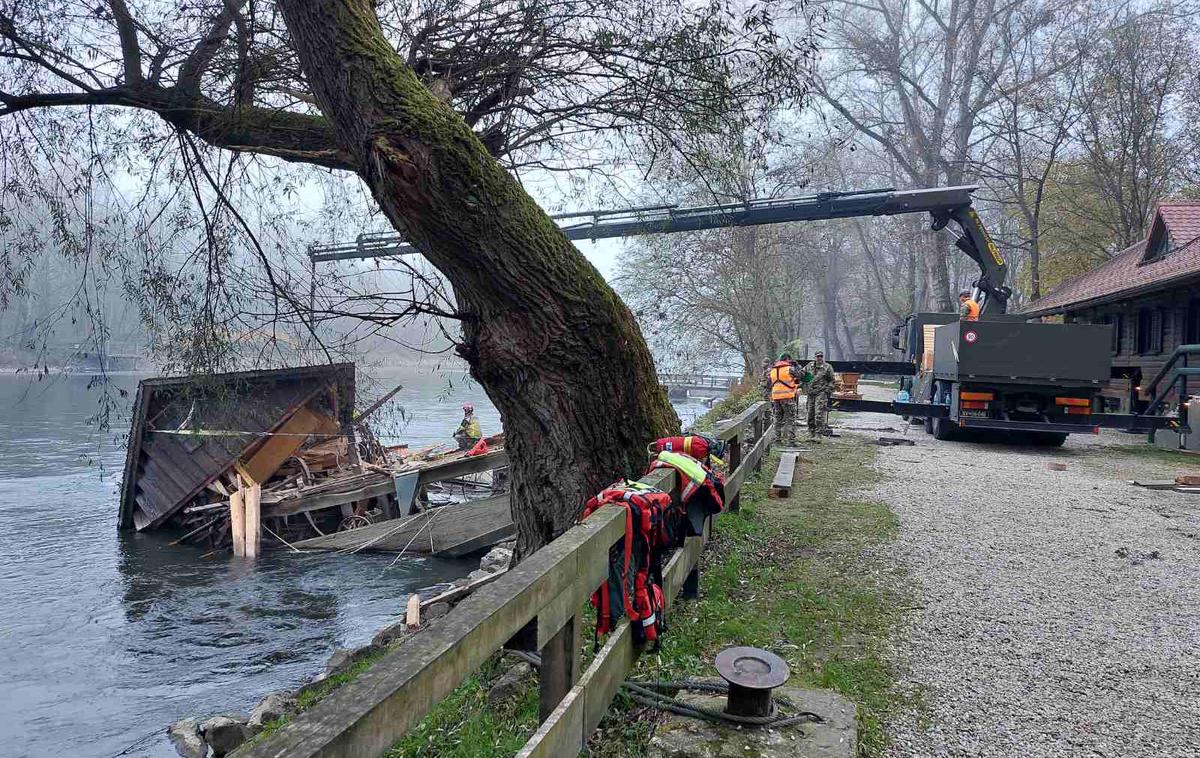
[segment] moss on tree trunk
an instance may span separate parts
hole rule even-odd
[[[647,440],[678,429],[678,420],[656,378],[651,354],[630,311],[527,193],[489,154],[460,115],[429,92],[384,39],[370,0],[283,0],[281,8],[302,67],[322,110],[385,214],[450,281],[465,319],[461,354],[502,415],[512,464],[512,507],[518,530],[518,556],[524,556],[545,544],[571,524],[588,496],[619,476],[640,472]]]

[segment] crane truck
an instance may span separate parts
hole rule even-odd
[[[872,374],[901,375],[908,401],[835,400],[836,410],[892,413],[921,422],[937,439],[949,439],[979,430],[1022,437],[1038,444],[1061,445],[1070,433],[1097,433],[1102,426],[1145,432],[1159,428],[1186,428],[1182,417],[1101,413],[1098,396],[1111,377],[1110,325],[1027,322],[1022,316],[1008,314],[1007,264],[973,206],[974,185],[907,190],[881,189],[821,193],[809,196],[682,208],[667,204],[620,210],[575,212],[555,217],[568,239],[583,240],[805,221],[928,213],[933,229],[954,233],[956,247],[979,265],[980,274],[973,284],[973,296],[980,305],[979,320],[964,321],[955,313],[914,313],[893,332],[893,347],[902,354],[896,361],[831,361],[835,370]],[[397,234],[362,235],[353,243],[310,248],[310,262],[414,254],[418,252]]]

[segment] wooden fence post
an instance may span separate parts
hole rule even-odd
[[[741,464],[742,457],[741,440],[745,428],[743,427],[737,431],[736,435],[729,441],[728,466],[728,470],[731,475],[736,472]],[[740,492],[729,502],[729,508],[730,512],[738,512],[740,509]]]
[[[754,418],[753,424],[754,442],[756,443],[761,439],[765,432],[765,414],[761,412]],[[753,469],[756,472],[761,472],[762,468],[763,456],[760,456],[755,462]]]
[[[539,670],[539,724],[547,719],[579,679],[580,673],[580,627],[578,613],[567,620],[566,624],[550,639],[540,651],[541,663]]]

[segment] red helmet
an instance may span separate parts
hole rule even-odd
[[[474,406],[468,403],[462,406],[463,411],[469,413],[474,412]]]

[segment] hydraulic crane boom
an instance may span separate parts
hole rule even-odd
[[[1005,285],[1007,265],[973,207],[971,194],[976,190],[976,185],[912,190],[882,189],[823,193],[786,199],[694,207],[654,206],[621,210],[571,213],[553,216],[570,240],[591,240],[647,234],[697,231],[718,228],[871,216],[885,216],[928,212],[932,218],[932,228],[939,231],[953,221],[961,230],[955,245],[979,265],[981,274],[975,286],[982,294],[981,313],[1003,313],[1011,291]],[[362,235],[353,243],[312,247],[309,252],[312,262],[370,258],[418,253],[396,233]]]

